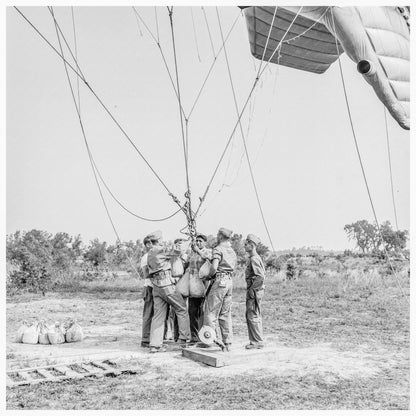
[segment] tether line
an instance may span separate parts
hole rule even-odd
[[[223,42],[219,50],[215,56],[214,54],[214,58],[207,73],[195,99],[191,107],[191,109],[187,117],[188,119],[189,120],[199,100],[207,82],[217,61],[217,58],[224,48],[225,44],[228,40],[235,26],[241,15],[239,13],[234,21],[225,38],[225,43]]]
[[[176,88],[178,95],[179,110],[179,114],[181,126],[181,130],[183,149],[185,166],[186,182],[187,190],[185,196],[188,202],[187,209],[188,213],[187,216],[189,231],[191,238],[195,238],[195,218],[193,217],[191,195],[189,172],[188,157],[189,157],[188,150],[188,121],[185,117],[186,129],[186,135],[185,130],[183,115],[181,109],[182,108],[180,91],[179,74],[176,50],[176,46],[174,33],[173,16],[173,5],[170,10],[168,7],[169,18],[171,30],[172,44],[174,58],[176,81]]]
[[[377,229],[380,237],[383,243],[384,243],[383,250],[390,268],[392,271],[395,277],[400,290],[407,303],[410,305],[410,303],[407,297],[401,284],[394,266],[391,261],[390,257],[386,248],[386,244],[382,234],[381,229],[375,209],[366,175],[355,131],[352,119],[346,87],[340,58],[340,54],[333,13],[332,9],[331,7],[332,23],[338,56],[338,61],[344,95],[345,100],[350,124],[355,147],[357,153],[362,174],[367,192],[368,197],[370,201],[372,211]]]
[[[78,63],[78,57],[77,40],[75,23],[74,8],[75,7],[71,6],[72,23],[73,29],[74,43],[74,47],[75,57],[76,63]],[[81,111],[80,92],[80,88],[79,79],[80,78],[76,77],[77,86],[78,106],[80,113]],[[79,69],[78,65],[77,68]]]
[[[255,89],[257,85],[259,80],[280,47],[287,34],[290,30],[296,19],[302,9],[302,6],[296,14],[291,23],[286,30],[285,34],[281,39],[262,70],[258,74],[253,83],[252,87],[242,108],[232,131],[218,162],[210,179],[206,189],[202,197],[200,197],[200,202],[196,211],[195,216],[197,215],[205,199],[207,194],[218,171],[220,165],[222,161],[236,130],[240,120]]]
[[[92,87],[65,58],[47,39],[26,17],[17,7],[13,6],[19,13],[30,25],[52,49],[67,65],[84,83],[116,125],[122,133],[149,168],[174,201],[179,207],[182,207],[179,200],[175,196],[169,189],[165,183],[157,173],[150,163],[139,149],[134,143],[126,132],[104,103],[96,93]]]
[[[158,48],[169,77],[170,81],[175,93],[175,95],[178,101],[179,101],[178,92],[175,87],[175,83],[172,76],[164,54],[159,40],[159,36],[158,38],[155,37],[148,26],[144,20],[140,15],[134,6],[133,5],[133,10],[136,16],[136,20],[138,17],[143,24],[146,29],[156,44]],[[186,118],[184,109],[182,108],[182,104],[180,103],[181,107],[181,111],[184,117]]]
[[[192,6],[190,7],[191,15],[191,16],[193,28],[194,39],[196,47],[197,54],[199,62],[201,62],[201,59],[199,50],[198,41],[197,37],[195,24],[193,10]]]
[[[164,221],[171,218],[182,210],[180,208],[172,214],[168,216],[158,219],[154,219],[145,217],[137,214],[130,210],[122,203],[119,200],[113,193],[102,176],[97,166],[95,161],[90,147],[88,141],[81,115],[80,106],[76,103],[74,91],[65,62],[64,61],[65,70],[67,77],[72,96],[75,106],[77,112],[78,118],[84,141],[89,158],[93,166],[93,171],[97,173],[101,181],[105,187],[108,192],[117,204],[127,212],[133,216],[142,220],[153,222],[157,222]],[[59,25],[54,15],[52,7],[51,7],[50,11],[55,23],[56,29],[58,29]],[[60,45],[61,52],[63,53],[61,46],[60,40],[60,36],[58,36],[58,41]],[[59,31],[62,37],[64,32]],[[112,224],[114,224],[112,220],[110,220]]]
[[[72,97],[77,113],[80,125],[84,139],[84,143],[86,144],[90,161],[91,166],[101,199],[106,211],[107,215],[117,239],[120,240],[120,238],[112,218],[107,205],[100,186],[94,167],[86,138],[85,132],[79,109],[77,105],[75,96],[69,75],[65,60],[63,63],[65,71],[70,88]],[[57,24],[53,10],[54,9],[48,7],[54,21],[56,33],[60,50],[63,57],[64,55]]]
[[[253,169],[251,163],[246,141],[245,136],[241,122],[241,118],[238,123],[240,128],[240,132],[243,143],[247,161],[254,190],[262,220],[270,242],[273,252],[275,251],[271,236],[264,214],[259,194],[257,185],[255,179]],[[235,108],[237,116],[239,115],[239,110],[233,81],[226,46],[224,52],[230,83],[232,91]],[[216,10],[221,36],[223,40],[223,32],[220,18],[217,6]]]
[[[394,211],[396,230],[397,231],[399,230],[395,199],[394,191],[393,178],[392,168],[391,157],[390,147],[389,132],[387,118],[387,114],[385,106],[383,106],[384,112],[385,125],[386,135],[387,148],[388,156],[389,168],[390,180],[391,190],[392,200]]]
[[[209,25],[206,14],[205,9],[202,5],[201,8],[203,12],[204,18],[206,25],[210,41],[212,52],[214,57],[216,56],[212,38],[211,33],[209,26]]]

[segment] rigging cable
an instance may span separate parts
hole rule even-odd
[[[212,38],[211,33],[208,22],[204,6],[201,6],[201,8],[203,12],[204,17],[207,29],[209,36],[211,47],[214,58],[215,58],[215,51]]]
[[[193,11],[192,5],[190,8],[192,21],[193,30],[195,45],[196,45],[196,49],[199,62],[201,62],[201,60],[198,43],[196,30]]]
[[[388,129],[387,114],[385,106],[383,106],[384,112],[385,126],[386,134],[387,148],[388,154],[389,170],[390,178],[391,190],[392,200],[394,211],[396,230],[397,231],[399,230],[398,223],[396,207],[394,191],[393,179],[392,168],[391,157],[390,148],[389,131]]]
[[[84,83],[100,104],[129,142],[142,159],[146,164],[174,201],[178,206],[182,208],[182,206],[179,200],[169,189],[165,183],[157,173],[152,166],[132,140],[117,120],[97,94],[91,86],[69,62],[65,58],[29,20],[15,5],[14,8],[24,19],[52,49],[67,65]]]
[[[113,193],[102,176],[96,164],[90,147],[88,142],[82,120],[81,115],[80,103],[78,103],[77,111],[85,143],[90,159],[93,164],[96,171],[101,181],[113,199],[120,207],[133,216],[142,220],[150,222],[159,222],[167,220],[171,218],[181,211],[181,209],[176,210],[176,211],[168,216],[161,218],[155,219],[142,216],[135,213],[129,209],[122,203],[119,200]],[[48,8],[54,20],[56,27],[59,31],[62,37],[65,37],[56,18],[53,12],[53,8]],[[72,84],[69,79],[71,91],[73,93]],[[73,30],[75,35],[75,24]],[[70,45],[66,42],[67,48]],[[65,69],[67,64],[64,61]],[[78,100],[80,95],[78,90]],[[76,62],[78,68],[78,62]],[[77,76],[77,80],[79,79]],[[63,49],[62,54],[63,56]]]
[[[362,174],[367,192],[368,197],[370,201],[372,211],[375,221],[376,226],[380,237],[384,244],[383,249],[385,255],[391,271],[395,277],[400,290],[407,303],[410,305],[410,303],[406,295],[398,277],[396,270],[392,263],[389,255],[385,246],[385,242],[381,232],[380,226],[372,198],[363,163],[353,123],[345,83],[340,56],[338,41],[336,34],[336,28],[332,8],[331,9],[333,31],[334,29],[334,35],[338,56],[338,61],[344,95],[345,100],[350,124],[355,147],[357,153]]]
[[[255,89],[259,80],[270,62],[273,58],[277,51],[280,49],[282,42],[291,28],[299,14],[303,8],[302,5],[286,30],[285,33],[274,50],[267,62],[265,66],[260,72],[254,81],[252,87],[242,108],[229,138],[225,146],[218,162],[211,177],[202,197],[199,198],[200,202],[196,211],[195,216],[197,215],[205,199],[207,194],[218,171],[220,165],[222,161],[236,130],[240,120]]]
[[[168,7],[169,18],[171,29],[172,44],[173,50],[175,68],[176,82],[176,88],[178,95],[179,109],[179,113],[181,125],[182,142],[183,146],[187,190],[185,194],[187,201],[186,212],[184,209],[187,219],[188,223],[188,227],[191,239],[193,240],[196,236],[195,218],[193,217],[191,199],[191,194],[189,174],[188,157],[189,157],[188,150],[188,121],[185,117],[186,127],[186,136],[185,133],[185,129],[183,117],[181,110],[182,107],[181,102],[179,75],[176,51],[176,46],[174,33],[173,20],[173,5],[170,10]]]
[[[138,17],[143,24],[146,29],[156,44],[158,48],[169,77],[170,81],[175,93],[177,100],[178,98],[178,93],[176,89],[175,84],[168,65],[164,54],[159,40],[159,36],[156,38],[144,20],[140,15],[134,6],[132,7],[134,14],[135,12],[136,20]],[[183,108],[181,106],[181,110],[185,118],[185,113]]]
[[[75,26],[74,6],[71,6],[72,24],[73,28],[74,41],[74,45],[75,59],[77,63],[78,61],[78,57],[77,40]],[[79,79],[80,78],[76,77],[77,88],[78,106],[80,112],[81,114],[80,88]],[[77,65],[78,69],[80,68]]]
[[[73,101],[78,117],[82,133],[87,150],[90,162],[91,167],[93,172],[95,181],[97,185],[101,199],[106,211],[107,215],[117,239],[117,244],[120,245],[122,244],[121,240],[114,223],[110,213],[100,186],[96,173],[96,167],[88,143],[86,136],[85,131],[82,120],[80,111],[80,107],[78,107],[71,81],[67,67],[65,61],[63,61],[65,71],[68,82],[70,88]],[[58,30],[58,24],[53,11],[53,7],[48,8],[53,18],[55,24],[55,28],[57,36],[60,49],[62,56],[64,56],[64,54]],[[141,275],[133,263],[132,258],[126,253],[127,258],[132,268],[139,277]],[[74,26],[74,34],[75,32],[75,24]],[[97,170],[98,174],[100,172]],[[100,176],[102,181],[101,174]]]
[[[154,8],[155,20],[157,35],[157,39],[158,43],[160,43],[159,28],[158,20],[157,7],[155,6]]]
[[[140,219],[151,222],[155,222],[164,221],[171,218],[178,213],[181,209],[177,210],[172,214],[166,217],[159,219],[153,219],[144,217],[137,214],[133,212],[124,206],[113,193],[102,176],[96,164],[90,147],[88,141],[84,127],[81,115],[80,107],[76,105],[77,113],[84,141],[89,157],[90,161],[95,169],[101,181],[109,193],[118,205],[122,207],[126,211],[132,215]],[[73,90],[72,84],[70,80],[68,72],[67,73],[66,63],[64,62],[69,84],[73,98],[75,97]],[[59,28],[59,24],[56,19],[51,6],[50,10],[55,22],[56,27]],[[60,37],[58,37],[58,41],[60,41]],[[59,32],[62,34],[62,31]]]
[[[264,214],[259,194],[257,185],[255,179],[253,170],[248,150],[244,132],[242,126],[240,118],[239,122],[240,132],[244,147],[246,157],[250,173],[251,178],[255,193],[262,220],[272,248],[273,252],[275,251],[271,236]],[[239,110],[232,76],[226,48],[224,48],[224,52],[230,83],[232,91],[235,108],[237,115],[239,115]],[[221,22],[218,10],[216,6],[216,10],[220,31],[222,39],[223,38],[223,34]],[[270,31],[269,34],[270,37]],[[267,42],[266,45],[267,48]]]
[[[88,153],[90,158],[91,167],[93,171],[95,180],[99,190],[100,196],[106,211],[107,215],[117,239],[117,240],[121,240],[113,221],[104,197],[93,165],[91,159],[90,153]],[[70,79],[66,63],[63,62],[68,82],[69,82],[71,93],[73,100],[77,113],[83,136],[85,142],[85,132],[80,113],[77,105],[75,96],[72,85]],[[55,25],[56,34],[58,39],[59,46],[62,56],[64,56],[64,54],[56,21],[53,10],[53,8],[48,6],[48,9],[52,15]]]
[[[218,57],[224,48],[225,44],[228,40],[237,22],[240,18],[241,16],[239,12],[235,19],[225,38],[225,43],[223,42],[219,50],[215,56],[214,54],[214,58],[206,75],[199,91],[191,107],[191,109],[187,117],[189,120],[194,110],[196,105],[199,100],[211,73],[214,67]]]

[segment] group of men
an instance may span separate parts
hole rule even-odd
[[[206,344],[200,335],[201,327],[216,334],[213,338],[223,351],[230,351],[232,340],[232,326],[231,313],[233,281],[232,277],[237,265],[237,256],[231,245],[232,230],[220,228],[217,234],[217,240],[214,248],[207,248],[207,235],[197,234],[189,255],[185,254],[182,245],[183,239],[175,239],[173,248],[165,246],[162,241],[162,234],[159,230],[144,237],[145,254],[141,257],[141,271],[144,278],[144,297],[142,336],[141,346],[150,348],[151,353],[167,351],[164,342],[168,337],[169,327],[171,325],[174,338],[182,348],[197,344],[202,347]],[[246,318],[250,343],[246,345],[246,349],[264,348],[261,309],[261,303],[264,293],[265,268],[263,262],[256,249],[261,240],[250,233],[245,240],[245,249],[248,255],[246,274],[247,289],[246,298]],[[181,259],[183,274],[188,273],[190,279],[201,279],[204,285],[202,292],[185,297],[176,286],[181,277],[172,275],[173,263]],[[201,274],[203,265],[206,272]]]

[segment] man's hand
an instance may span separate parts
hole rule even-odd
[[[191,247],[194,252],[198,254],[201,254],[200,250],[197,246],[196,243],[192,243]]]

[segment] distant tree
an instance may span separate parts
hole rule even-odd
[[[79,234],[73,238],[72,243],[72,248],[74,255],[76,258],[82,255],[83,249],[83,245],[82,240],[80,235]]]
[[[380,245],[376,226],[370,223],[366,220],[360,220],[350,224],[345,225],[344,229],[346,232],[349,239],[355,241],[356,245],[361,249],[363,253],[367,252],[371,249],[376,250]]]
[[[92,240],[86,250],[84,254],[85,259],[93,264],[93,266],[97,267],[104,264],[107,259],[107,242],[101,242],[97,239]]]
[[[61,270],[67,270],[75,259],[76,257],[75,252],[72,247],[72,243],[73,239],[70,235],[64,232],[58,232],[52,237],[51,242],[52,246],[53,266]]]
[[[287,280],[291,280],[295,278],[296,274],[296,267],[295,263],[293,259],[291,259],[287,262],[286,267],[286,276]]]
[[[405,250],[409,234],[407,230],[393,230],[390,222],[386,221],[378,228],[376,224],[372,224],[365,220],[361,220],[347,225],[344,227],[349,239],[355,241],[356,245],[361,249],[363,253],[370,252],[376,253],[384,249],[387,251],[400,251]]]
[[[406,230],[393,230],[390,221],[386,221],[380,225],[381,241],[384,245],[385,250],[389,252],[394,251],[401,251],[405,249],[407,243],[409,232]]]
[[[20,288],[24,288],[45,294],[51,285],[53,258],[53,252],[52,237],[49,233],[35,229],[28,232],[17,232],[9,236],[6,241],[6,258],[18,266],[18,269],[12,272],[10,276],[11,282],[14,287]]]
[[[237,256],[237,261],[238,265],[243,266],[246,262],[246,254],[244,246],[244,240],[242,235],[235,233],[231,238],[231,245],[235,252]]]

